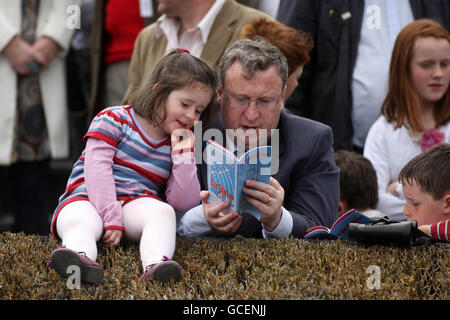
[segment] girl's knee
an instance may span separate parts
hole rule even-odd
[[[176,216],[176,214],[174,208],[170,205],[166,203],[163,203],[163,209],[164,213],[171,217],[175,218]]]
[[[103,224],[101,218],[95,210],[96,209],[91,208],[90,203],[84,203],[88,201],[78,201],[69,204],[61,210],[56,221],[58,230],[63,229],[70,229],[77,228],[82,226],[94,229],[103,229]]]
[[[148,212],[148,222],[153,224],[158,223],[156,224],[162,223],[175,224],[176,222],[176,213],[173,207],[166,203],[161,202],[160,205],[151,208],[150,212]]]

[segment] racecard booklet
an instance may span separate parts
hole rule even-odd
[[[316,226],[308,229],[303,239],[324,239],[334,240],[340,238],[347,240],[353,241],[354,240],[349,234],[349,227],[350,223],[355,223],[366,224],[372,221],[372,219],[354,209],[351,209],[340,217],[332,226],[330,229],[326,227],[322,226]]]
[[[270,182],[271,162],[271,146],[263,146],[251,149],[239,158],[238,158],[229,150],[218,144],[212,140],[209,140],[205,148],[207,165],[207,173],[209,196],[209,202],[215,204],[226,200],[230,205],[229,212],[233,209],[240,214],[244,212],[251,214],[260,220],[261,216],[260,211],[245,199],[246,195],[242,190],[245,180],[252,179],[266,183]]]

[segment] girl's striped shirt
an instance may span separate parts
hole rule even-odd
[[[144,196],[160,199],[162,189],[168,181],[172,168],[170,136],[157,143],[152,143],[140,127],[136,120],[131,106],[119,106],[108,108],[100,112],[93,120],[84,140],[91,137],[101,140],[116,148],[116,153],[114,157],[112,170],[117,194],[117,199],[126,202],[132,199]],[[60,198],[52,220],[52,234],[55,235],[55,228],[57,216],[63,207],[72,201],[81,200],[88,200],[84,178],[84,151],[74,165],[64,193]]]

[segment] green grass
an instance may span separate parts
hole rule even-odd
[[[229,240],[207,240],[178,238],[174,259],[184,267],[184,273],[181,282],[163,285],[153,280],[143,281],[139,279],[142,273],[138,247],[134,243],[114,248],[99,247],[98,261],[105,270],[105,279],[98,285],[81,284],[81,289],[69,289],[66,281],[46,265],[51,253],[59,244],[53,238],[9,233],[0,233],[0,300],[85,299],[108,299],[140,300],[147,299],[170,300],[213,299],[217,300],[240,299],[296,299],[450,299],[450,293],[450,245],[421,246],[404,248],[385,246],[367,246],[340,241],[309,242],[297,239],[273,239],[269,240],[236,238]],[[368,289],[367,281],[374,274],[366,272],[370,265],[378,266],[380,271],[380,289]]]

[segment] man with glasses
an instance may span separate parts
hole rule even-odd
[[[273,154],[276,150],[279,164],[276,172],[272,174],[269,184],[247,180],[245,191],[249,197],[249,201],[262,212],[260,221],[248,214],[241,215],[236,212],[223,213],[229,206],[227,202],[213,204],[208,202],[206,164],[204,160],[199,166],[199,177],[202,188],[201,196],[202,204],[188,211],[181,217],[177,230],[179,235],[192,237],[205,236],[233,236],[238,234],[248,237],[275,237],[282,238],[292,236],[302,238],[308,229],[317,225],[330,227],[335,220],[339,201],[339,171],[333,159],[332,132],[328,126],[296,116],[283,108],[286,97],[286,85],[288,74],[286,59],[278,49],[262,39],[254,40],[244,39],[235,43],[224,54],[219,65],[219,78],[218,101],[221,105],[221,116],[212,126],[223,133],[225,147],[239,155],[263,140],[272,146]],[[273,139],[275,132],[278,139]]]

